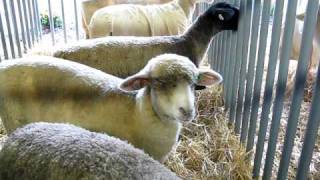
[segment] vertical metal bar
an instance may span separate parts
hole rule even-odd
[[[39,42],[39,38],[37,37],[39,37],[38,33],[39,34],[37,23],[38,22],[37,19],[36,11],[35,2],[36,1],[32,0],[31,1],[33,16],[33,27],[35,36],[35,40],[38,42]]]
[[[229,116],[232,116],[231,115],[231,106],[233,98],[232,99],[233,81],[235,72],[236,60],[237,60],[236,55],[236,51],[238,42],[238,34],[237,32],[232,32],[231,35],[231,53],[229,63],[230,61],[230,72],[228,82],[227,88],[228,86],[227,93],[227,99],[228,103],[226,104],[230,105],[226,108],[229,109]],[[229,118],[229,123],[231,124],[233,123],[233,119],[230,117]],[[234,5],[236,5],[238,4],[238,0],[235,0],[234,3]],[[238,33],[239,31],[240,27],[240,23],[238,27]]]
[[[295,135],[300,112],[301,103],[303,99],[304,89],[306,78],[307,73],[308,61],[310,59],[311,55],[313,35],[315,31],[317,16],[318,6],[319,0],[314,0],[312,1],[308,1],[307,9],[306,12],[306,16],[304,20],[304,27],[302,36],[301,47],[296,76],[292,101],[290,110],[286,132],[285,138],[284,145],[282,152],[278,174],[278,179],[286,179],[289,164],[293,146],[294,142]]]
[[[13,58],[17,57],[15,55],[14,43],[13,42],[11,27],[9,17],[9,13],[8,9],[7,0],[3,0],[4,9],[5,13],[5,17],[7,26],[9,41],[9,45],[10,44],[12,59]]]
[[[74,0],[74,6],[75,20],[76,35],[77,40],[79,40],[79,33],[78,18],[78,12],[77,7],[78,9],[77,4],[77,0]]]
[[[19,17],[20,25],[21,29],[21,33],[23,44],[23,50],[25,54],[27,51],[27,44],[25,34],[26,34],[25,31],[22,11],[21,0],[17,0],[18,7]]]
[[[239,18],[238,32],[237,35],[236,54],[234,58],[236,58],[235,60],[236,62],[234,68],[233,82],[232,83],[230,87],[231,89],[231,100],[230,105],[231,105],[230,109],[230,113],[229,118],[230,118],[229,122],[233,123],[235,118],[235,111],[237,99],[238,85],[240,69],[240,66],[242,59],[238,59],[237,57],[241,57],[242,53],[243,40],[244,34],[244,26],[245,20],[244,22],[245,12],[245,1],[247,0],[241,0],[240,2],[240,6],[239,11],[240,9]]]
[[[269,137],[268,146],[265,163],[264,171],[263,175],[263,179],[270,179],[272,174],[272,168],[274,160],[275,153],[277,140],[279,129],[281,116],[283,107],[283,103],[285,95],[285,91],[287,80],[287,76],[292,43],[293,32],[295,24],[297,4],[297,0],[291,0],[290,3],[287,3],[287,9],[286,16],[285,25],[282,44],[282,48],[280,54],[280,61],[278,79],[277,83],[276,96],[274,102],[273,108],[273,112]]]
[[[241,119],[242,115],[244,98],[245,84],[247,70],[248,58],[248,52],[250,32],[251,28],[250,28],[252,16],[253,1],[251,0],[247,0],[246,7],[245,23],[244,32],[244,40],[242,52],[242,58],[240,74],[239,81],[238,100],[236,110],[236,125],[238,126],[235,126],[236,132],[240,133],[240,124],[242,124]],[[241,132],[240,141],[243,142],[245,141],[245,136],[247,132]],[[249,122],[247,121],[246,121],[244,122]]]
[[[230,36],[229,31],[224,32],[225,34],[225,39],[223,55],[222,69],[223,75],[223,98],[225,103],[226,101],[226,85],[227,77],[228,75],[226,71],[227,71],[226,67],[228,66],[228,59],[227,55],[229,51],[230,45]]]
[[[31,38],[29,24],[28,17],[29,17],[27,13],[27,9],[26,0],[22,0],[22,3],[24,15],[24,19],[26,31],[28,46],[30,49],[32,45],[31,44]]]
[[[10,3],[12,18],[13,27],[15,36],[16,43],[18,51],[19,58],[20,57],[22,57],[22,52],[20,42],[20,40],[18,28],[16,17],[15,8],[14,2],[15,1],[11,0],[8,2]]]
[[[307,179],[307,176],[309,171],[309,167],[311,160],[313,151],[315,144],[316,139],[320,121],[320,113],[319,109],[320,105],[320,68],[318,68],[317,77],[315,88],[313,92],[313,97],[310,114],[309,119],[307,124],[307,128],[305,132],[303,147],[301,152],[296,179],[303,180]]]
[[[33,25],[34,25],[33,21],[34,17],[32,12],[32,8],[30,0],[27,0],[28,4],[28,10],[29,14],[28,15],[30,16],[28,16],[30,20],[30,30],[32,42],[33,45],[35,41],[34,27]]]
[[[0,14],[0,31],[2,46],[4,53],[4,58],[7,59],[9,58],[8,55],[6,40],[5,40],[6,38],[4,32],[2,18],[1,12]]]
[[[220,33],[219,40],[219,46],[218,55],[217,70],[220,74],[221,72],[221,68],[220,70],[222,59],[223,44],[223,33]]]
[[[227,41],[225,55],[226,59],[225,60],[224,70],[225,74],[223,78],[224,78],[224,98],[225,102],[224,106],[225,110],[228,110],[229,105],[228,96],[228,91],[229,87],[228,86],[229,84],[228,79],[229,81],[230,71],[230,66],[231,50],[232,35],[230,31],[227,31]]]
[[[7,47],[7,43],[6,36],[4,30],[4,24],[2,20],[2,16],[0,11],[0,22],[1,20],[0,25],[1,39],[4,55],[4,59],[9,59],[8,51]],[[5,17],[6,19],[6,14]],[[0,55],[1,57],[1,52]]]
[[[38,0],[35,0],[36,12],[37,21],[37,25],[39,32],[38,37],[39,35],[39,39],[42,39],[42,28],[40,18],[39,6],[38,8],[39,5]]]
[[[265,139],[267,128],[269,117],[270,109],[272,101],[273,88],[275,73],[276,65],[277,61],[279,44],[281,32],[282,14],[283,7],[284,5],[284,1],[280,0],[276,1],[274,20],[272,30],[271,45],[269,55],[269,60],[267,74],[266,82],[265,86],[263,103],[262,107],[262,111],[260,121],[260,126],[259,130],[258,141],[256,150],[255,161],[257,164],[256,168],[260,169],[260,166],[263,152]]]
[[[224,50],[220,53],[222,53],[222,60],[220,70],[221,70],[221,74],[223,77],[223,78],[225,77],[225,73],[224,69],[226,62],[226,55],[227,51],[226,53],[227,49],[226,51],[227,45],[227,33],[225,30],[223,33],[223,46],[222,50]]]
[[[241,133],[243,141],[247,138],[248,130],[248,124],[250,111],[252,96],[253,83],[254,75],[254,71],[256,63],[257,42],[259,29],[261,9],[261,0],[258,0],[254,1],[254,9],[252,17],[252,27],[251,25],[252,31],[250,47],[250,50],[248,67],[248,71],[246,79],[246,87],[244,105],[244,109],[243,111]],[[249,135],[254,136],[254,133]]]
[[[221,34],[218,34],[217,37],[216,41],[217,41],[216,56],[216,58],[214,62],[214,71],[215,69],[218,73],[218,68],[219,60],[220,56],[219,55],[221,44]]]
[[[66,28],[65,13],[64,6],[64,0],[61,0],[61,11],[62,15],[63,27],[64,38],[64,42],[67,43],[67,39]]]
[[[213,64],[213,69],[216,71],[218,71],[217,67],[218,63],[219,54],[220,42],[220,34],[217,34],[215,37],[216,44],[215,53],[215,58]]]
[[[250,116],[249,137],[247,145],[247,150],[251,150],[253,148],[254,142],[254,134],[256,130],[256,124],[258,113],[260,101],[260,97],[262,81],[264,68],[264,63],[267,43],[267,39],[269,26],[270,6],[271,3],[270,0],[264,0],[263,4],[261,22],[261,26],[260,30],[259,47],[257,63],[255,74],[254,89],[252,100],[252,107]],[[260,167],[261,163],[261,159],[259,159],[263,156],[258,156],[256,155],[254,161],[253,177],[255,178],[259,176]],[[261,149],[256,148],[256,154],[263,154],[262,153]]]
[[[224,44],[225,40],[224,42],[225,35],[224,37],[224,33],[221,33],[220,45],[219,56],[220,57],[219,60],[219,64],[218,69],[220,74],[223,76],[223,73],[221,67],[222,67],[223,59]]]
[[[49,15],[49,21],[51,34],[52,44],[54,47],[55,43],[54,28],[54,24],[51,5],[51,0],[48,0]]]

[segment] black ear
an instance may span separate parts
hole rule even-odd
[[[219,20],[224,21],[228,21],[232,19],[234,17],[235,13],[234,9],[228,8],[216,8],[215,11],[215,15],[218,16]]]

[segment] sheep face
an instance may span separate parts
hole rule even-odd
[[[217,3],[211,6],[205,13],[205,15],[209,16],[215,23],[214,24],[221,27],[217,27],[220,29],[225,30],[237,30],[238,24],[239,14],[239,10],[233,6],[227,3],[221,2],[222,3]],[[216,26],[213,28],[217,28]]]
[[[145,68],[135,75],[127,79],[121,84],[120,88],[127,91],[137,90],[144,87],[147,87],[153,109],[160,119],[166,121],[191,121],[195,116],[195,98],[194,87],[197,85],[202,85],[207,86],[221,81],[221,75],[210,70],[199,70],[188,58],[172,54],[164,54],[156,57],[149,61]]]

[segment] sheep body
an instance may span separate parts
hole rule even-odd
[[[159,5],[137,5],[129,4],[115,5],[102,8],[98,10],[94,13],[88,26],[89,30],[89,37],[92,38],[102,37],[111,35],[114,36],[154,36],[175,35],[183,33],[187,27],[189,23],[188,18],[196,0],[174,0],[168,3]]]
[[[312,44],[312,48],[310,54],[310,58],[308,68],[307,83],[309,84],[306,86],[312,85],[313,83],[320,57],[320,18],[320,12],[318,12],[317,17],[317,21],[315,35],[314,33]],[[302,36],[305,12],[301,12],[297,14],[297,17],[295,23],[293,34],[292,45],[291,49],[290,60],[294,60],[298,61],[299,60],[302,37]],[[294,71],[289,71],[288,75],[288,79],[286,93],[286,98],[290,97],[293,91],[295,78],[296,78],[296,72]],[[292,62],[291,64],[295,67],[296,70],[297,64]],[[284,28],[282,28],[282,33],[284,32]],[[282,43],[280,43],[281,47],[280,47],[282,50]]]
[[[148,180],[151,179],[179,179],[177,176],[158,162],[154,160],[142,151],[123,141],[105,134],[91,132],[81,128],[69,124],[47,123],[40,122],[27,125],[14,131],[9,137],[5,143],[3,148],[0,152],[0,179],[27,179],[38,180],[46,179],[50,180],[63,179],[73,180],[86,179],[142,179]]]
[[[79,42],[59,48],[47,54],[48,55],[52,55],[59,58],[66,59],[82,63],[119,77],[126,77],[139,71],[152,57],[166,53],[172,53],[188,57],[197,67],[199,65],[206,51],[212,37],[219,32],[223,30],[234,30],[237,28],[238,18],[238,10],[230,5],[223,3],[218,3],[211,6],[207,11],[200,15],[193,25],[182,35],[155,37],[110,37],[93,39]],[[219,14],[226,17],[223,22],[217,18]],[[40,50],[39,50],[35,54],[46,54]]]
[[[116,4],[154,4],[165,3],[171,0],[146,0],[148,1],[140,0],[83,0],[81,4],[82,6],[82,25],[84,30],[86,34],[86,37],[89,38],[89,33],[88,26],[90,22],[91,18],[95,11],[104,7]]]
[[[0,115],[6,130],[10,132],[17,128],[29,123],[46,120],[48,122],[66,122],[80,126],[93,131],[103,132],[126,140],[158,160],[164,160],[176,142],[181,128],[181,121],[190,120],[194,117],[195,110],[194,105],[194,95],[190,90],[191,84],[201,73],[187,58],[175,55],[163,55],[152,59],[139,73],[124,80],[104,73],[100,71],[78,63],[49,57],[31,57],[20,60],[7,61],[0,63]],[[162,85],[176,85],[176,88],[159,87],[152,84],[159,79],[167,84]],[[128,92],[120,88],[121,85],[129,87]],[[220,75],[213,75],[217,81],[221,80]]]

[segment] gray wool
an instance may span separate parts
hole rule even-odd
[[[179,179],[177,176],[158,162],[154,160],[142,151],[123,141],[105,134],[91,132],[81,128],[69,124],[49,123],[40,122],[27,125],[14,131],[8,138],[0,152],[0,179],[26,180],[30,179],[35,180],[58,180],[62,179],[71,180],[98,180],[103,179],[126,180],[133,179],[142,180]]]

